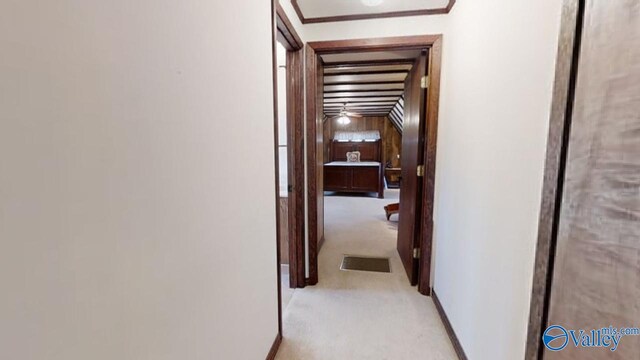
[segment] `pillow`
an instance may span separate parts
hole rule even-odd
[[[358,151],[355,151],[351,152],[346,152],[347,162],[360,162],[360,152]]]

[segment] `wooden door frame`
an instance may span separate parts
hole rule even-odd
[[[322,60],[320,56],[326,54],[348,52],[364,52],[398,50],[429,49],[429,70],[430,82],[427,101],[425,102],[426,110],[425,136],[429,145],[424,147],[425,169],[425,178],[423,182],[423,210],[433,213],[433,201],[435,181],[435,170],[437,131],[439,105],[442,56],[442,34],[426,35],[327,41],[311,42],[306,45],[306,88],[307,160],[308,234],[309,274],[308,284],[312,285],[318,283],[318,253],[319,247],[324,239],[318,239],[318,226],[325,226],[317,223],[317,199],[318,193],[313,181],[318,177],[316,166],[311,166],[318,161],[318,156],[324,156],[317,153],[315,141],[318,129],[316,120],[317,106],[321,106],[316,101],[316,83],[318,76],[316,69],[317,62]],[[431,271],[432,237],[433,229],[432,220],[423,217],[421,247],[421,257],[419,274],[418,289],[422,294],[431,295]]]
[[[276,248],[278,320],[278,332],[273,344],[266,358],[274,359],[282,339],[283,332],[282,323],[281,268],[280,243],[281,239],[280,222],[279,155],[278,79],[277,50],[277,41],[281,42],[287,50],[287,116],[288,176],[289,184],[293,185],[289,195],[288,207],[289,227],[288,231],[289,239],[289,253],[290,281],[291,287],[299,287],[300,283],[304,284],[305,269],[304,264],[304,248],[298,249],[300,243],[304,244],[304,217],[295,215],[304,210],[304,168],[303,147],[304,97],[303,84],[300,80],[304,71],[303,54],[303,43],[290,22],[277,0],[271,0],[272,48],[273,103],[275,180]]]
[[[565,170],[574,99],[585,4],[583,0],[563,0],[563,5],[553,94],[544,173],[541,206],[539,217],[538,235],[534,269],[525,359],[530,360],[542,359],[543,351],[542,334],[547,324],[559,221],[563,192]]]
[[[286,86],[287,100],[287,126],[288,162],[288,183],[290,187],[288,207],[289,239],[289,252],[290,286],[296,288],[305,287],[305,249],[304,242],[305,220],[300,214],[304,214],[304,93],[304,45],[280,4],[276,1],[276,39],[282,43],[287,50]]]

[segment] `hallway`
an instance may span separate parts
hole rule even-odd
[[[410,286],[396,250],[397,216],[393,216],[390,223],[385,220],[383,206],[398,200],[398,190],[385,190],[385,199],[356,196],[325,196],[325,218],[326,240],[319,254],[319,285],[296,290],[287,308],[283,310],[284,339],[277,356],[279,360],[372,359],[456,359],[455,353],[431,298],[423,296]],[[339,269],[343,254],[387,257],[391,259],[391,274],[383,273],[344,271]]]

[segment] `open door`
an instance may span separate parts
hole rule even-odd
[[[323,105],[324,99],[323,95],[324,81],[324,66],[322,60],[311,46],[307,45],[306,50],[306,63],[307,71],[306,75],[307,127],[307,161],[308,167],[307,171],[308,181],[308,238],[309,260],[309,285],[315,285],[318,281],[318,262],[317,255],[324,240],[324,153],[324,136],[323,132],[324,112]]]
[[[318,281],[318,252],[324,240],[324,217],[323,178],[324,148],[323,144],[324,86],[336,85],[324,79],[324,64],[321,56],[335,54],[409,50],[413,56],[420,54],[414,61],[412,69],[406,81],[405,115],[402,175],[405,179],[401,186],[399,235],[397,248],[412,284],[421,283],[417,290],[426,295],[430,295],[431,235],[435,166],[436,135],[437,129],[442,35],[421,35],[416,36],[308,42],[305,49],[306,154],[307,216],[308,243],[306,248],[308,255],[308,274],[307,285],[315,285]],[[428,73],[429,92],[421,86],[423,79]],[[373,83],[358,82],[357,86],[368,85],[390,85],[373,81]],[[363,90],[356,88],[342,89],[335,92],[355,92]],[[420,163],[425,177],[419,177],[416,172]],[[369,105],[358,104],[366,109]],[[363,61],[354,61],[362,66]]]
[[[405,105],[402,144],[402,164],[400,192],[400,204],[397,249],[407,274],[412,285],[417,285],[418,279],[422,215],[423,183],[424,165],[425,117],[425,108],[426,90],[422,86],[422,80],[427,74],[427,51],[425,50],[416,60],[405,82]]]

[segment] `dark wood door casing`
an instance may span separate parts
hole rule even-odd
[[[324,240],[324,162],[323,105],[323,66],[322,61],[311,46],[306,45],[306,88],[307,110],[307,166],[308,188],[307,192],[308,200],[308,225],[309,271],[308,285],[315,285],[318,281],[318,274],[317,255]]]
[[[426,73],[430,81],[424,97],[425,101],[422,107],[425,115],[425,123],[423,131],[425,138],[423,161],[425,168],[423,183],[422,209],[423,213],[422,219],[417,221],[421,224],[420,258],[418,291],[424,295],[431,295],[431,279],[433,231],[434,227],[433,221],[437,143],[441,64],[439,60],[442,54],[442,43],[440,40],[435,42],[428,52],[427,57],[428,61]]]
[[[432,209],[424,211],[432,212],[434,190],[425,187],[434,186],[435,162],[435,139],[436,141],[439,95],[440,69],[442,58],[442,34],[378,38],[322,41],[308,43],[305,49],[306,65],[306,88],[307,160],[308,164],[316,164],[324,158],[323,150],[316,147],[319,135],[318,131],[322,132],[323,127],[317,122],[321,115],[322,102],[315,94],[322,94],[322,86],[318,87],[318,62],[322,63],[319,55],[349,52],[362,52],[429,49],[430,89],[426,107],[426,116],[428,125],[423,129],[428,139],[432,139],[431,146],[425,145],[424,161],[431,159],[432,163],[425,164],[425,179],[422,192],[422,202]],[[318,208],[318,195],[323,196],[318,190],[316,179],[319,170],[317,166],[311,166],[307,168],[308,184],[307,194],[309,201],[307,205],[308,212],[309,248],[309,275],[308,284],[315,284],[318,280],[317,257],[318,253],[318,237],[319,233],[317,227],[319,217],[315,212]],[[431,241],[431,234],[424,231],[432,231],[432,220],[428,219],[418,219],[418,228],[425,235],[420,239],[421,247],[420,263],[417,278],[419,285],[419,291],[423,294],[430,295]]]
[[[290,287],[305,287],[305,249],[304,245],[305,229],[305,218],[299,214],[304,213],[305,200],[304,189],[304,86],[303,78],[304,70],[304,59],[303,48],[293,51],[287,51],[287,111],[288,165],[289,205],[288,209],[289,219],[289,265]]]

